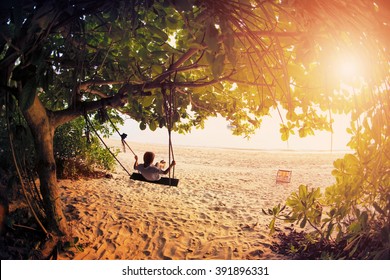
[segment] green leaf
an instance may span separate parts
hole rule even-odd
[[[361,225],[358,221],[354,221],[356,222],[351,223],[348,228],[349,231],[353,233],[356,233],[362,229]]]
[[[303,228],[306,226],[307,219],[308,218],[304,217],[300,224],[300,227]]]
[[[157,128],[157,122],[152,121],[149,125],[149,129],[152,131],[155,131]]]
[[[289,137],[290,132],[287,126],[282,124],[281,125],[280,131],[281,135],[281,140],[283,141],[287,141]]]
[[[367,211],[363,211],[365,212],[362,212],[360,218],[359,216],[359,221],[364,229],[367,225],[368,219],[369,219]]]
[[[226,47],[227,51],[232,51],[234,44],[234,38],[233,34],[228,34],[222,33],[225,35],[224,38],[223,42],[225,47]]]
[[[152,33],[152,34],[157,36],[163,40],[164,42],[168,40],[169,38],[167,34],[162,30],[153,25],[148,24],[144,26]]]
[[[206,51],[205,54],[206,59],[209,64],[212,65],[213,65],[213,64],[215,60],[215,55],[209,51]]]
[[[299,135],[302,139],[303,138],[307,136],[307,132],[305,128],[301,128],[300,130],[299,128]]]
[[[145,130],[146,128],[147,127],[145,122],[141,122],[139,126],[141,130]]]
[[[237,63],[237,54],[236,52],[232,50],[233,51],[228,51],[227,53],[227,57],[229,61],[232,65],[234,67],[236,67]]]
[[[214,24],[209,24],[209,25],[206,30],[205,40],[204,38],[204,40],[209,49],[213,52],[217,52],[219,48],[219,44],[218,39],[219,41],[218,35],[218,31]]]
[[[270,223],[269,226],[270,230],[270,234],[274,233],[275,231],[275,223],[276,219],[274,218],[273,218]]]
[[[176,18],[172,17],[168,17],[166,22],[168,27],[172,29],[177,29],[178,25],[178,22]]]
[[[36,82],[34,78],[33,79],[29,79],[25,85],[23,87],[22,93],[19,98],[19,106],[22,111],[25,111],[29,109],[32,105],[34,101],[36,94]]]
[[[218,83],[213,84],[213,87],[217,90],[222,91],[220,92],[224,91],[224,85],[220,82]]]
[[[307,186],[305,185],[300,185],[299,188],[299,197],[302,198],[306,198],[307,194]]]
[[[223,71],[224,67],[225,54],[218,54],[215,58],[215,59],[212,64],[212,72],[215,79],[218,79],[221,75]]]
[[[174,1],[174,4],[176,8],[179,12],[187,12],[192,11],[193,6],[194,2],[194,0],[177,0],[179,1]]]
[[[144,107],[148,107],[152,105],[155,99],[155,97],[153,96],[146,96],[148,97],[144,97],[141,101],[141,103]]]

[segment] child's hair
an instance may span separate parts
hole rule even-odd
[[[153,163],[155,156],[156,155],[152,152],[145,152],[145,153],[143,157],[144,161],[144,165],[147,166],[151,165]]]

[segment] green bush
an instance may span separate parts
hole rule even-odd
[[[101,145],[98,138],[94,136],[92,131],[88,132],[86,130],[85,120],[81,117],[59,127],[56,131],[54,139],[54,147],[58,173],[62,177],[73,177],[81,173],[82,174],[92,173],[95,167],[102,169],[109,170],[113,169],[115,165],[115,159],[105,147]],[[114,155],[118,153],[118,151],[113,151]]]
[[[332,174],[337,182],[322,192],[318,189],[309,189],[306,185],[301,185],[298,191],[290,195],[284,206],[279,205],[267,211],[263,209],[263,213],[273,217],[269,225],[272,234],[275,230],[275,221],[280,220],[295,223],[307,232],[306,245],[315,242],[323,244],[322,249],[333,248],[327,255],[336,258],[359,259],[390,259],[390,136],[389,132],[390,120],[387,115],[389,111],[389,104],[384,100],[379,99],[377,104],[365,110],[362,103],[363,110],[361,114],[356,114],[348,131],[352,136],[348,145],[356,151],[352,154],[346,154],[343,158],[335,160]],[[303,252],[309,246],[303,246],[301,241],[301,248]]]

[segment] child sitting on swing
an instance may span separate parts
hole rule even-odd
[[[162,170],[165,166],[165,161],[161,160],[163,161],[158,162],[154,165],[152,165],[153,161],[154,161],[155,155],[153,152],[145,152],[144,157],[143,155],[144,163],[142,164],[138,164],[138,156],[135,155],[135,158],[134,169],[139,171],[144,178],[148,181],[157,181],[161,179],[161,174],[165,174],[164,175],[168,174],[171,168],[176,165],[175,161],[174,160],[166,170]]]

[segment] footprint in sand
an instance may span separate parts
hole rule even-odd
[[[145,241],[150,238],[149,237],[147,234],[143,234],[142,233],[141,238]]]
[[[72,205],[70,204],[67,205],[66,205],[65,209],[65,213],[69,213],[75,210],[77,208]]]
[[[132,235],[133,234],[133,230],[131,226],[125,225],[124,228],[128,230],[128,232]]]
[[[96,229],[96,235],[99,236],[103,236],[103,230],[101,228],[103,224],[104,223],[99,223],[99,224]]]
[[[204,237],[205,235],[205,233],[203,232],[195,231],[196,235],[200,237]]]
[[[107,250],[111,253],[113,254],[116,250],[116,246],[112,241],[111,239],[106,239],[107,245]]]
[[[203,213],[202,213],[198,216],[202,219],[208,219],[209,221],[210,217],[209,216]]]
[[[254,251],[253,251],[248,254],[249,256],[254,257],[262,257],[262,256],[264,253],[265,252],[259,249]]]
[[[151,255],[151,252],[147,250],[146,250],[142,252],[144,253],[143,254],[148,257]]]
[[[172,258],[164,254],[167,241],[168,240],[164,237],[163,236],[163,232],[160,232],[157,240],[158,246],[158,253],[157,253],[160,259],[167,260],[172,260]],[[170,250],[168,249],[172,255],[172,248],[170,248]]]

